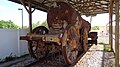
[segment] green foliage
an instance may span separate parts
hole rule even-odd
[[[23,29],[28,29],[28,26],[23,26]]]
[[[104,51],[110,51],[111,50],[111,46],[108,44],[104,44]]]
[[[43,26],[48,27],[47,20],[43,22],[42,23],[41,25],[39,21],[36,23],[32,23],[32,29],[36,28],[34,27]],[[27,29],[29,27],[27,26],[23,26],[24,29]]]
[[[104,45],[104,51],[110,51],[111,49],[111,45],[101,42],[97,44],[100,44]]]
[[[39,20],[37,23],[33,23],[32,25],[32,29],[34,29],[36,27],[40,26],[44,26],[48,28],[47,20],[41,23],[43,24],[40,24]],[[27,29],[29,27],[27,26],[23,26],[24,29]]]
[[[20,27],[18,26],[11,21],[12,20],[7,21],[1,20],[0,23],[0,28],[12,29],[16,29]]]
[[[33,29],[36,27],[40,26],[40,23],[38,21],[37,23],[33,23],[32,26]]]
[[[48,28],[47,20],[45,21],[40,25],[43,26],[44,26]]]
[[[102,42],[99,42],[101,43],[97,43],[100,44],[106,44]]]
[[[99,30],[99,26],[95,26],[90,29],[94,30]]]
[[[120,21],[120,11],[119,13],[119,23]]]
[[[38,23],[40,22],[34,23],[32,25],[33,30],[34,28],[40,26],[44,26],[48,28],[47,20],[41,23],[43,24]]]

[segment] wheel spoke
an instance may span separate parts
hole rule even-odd
[[[42,58],[46,56],[48,52],[47,47],[44,42],[38,41],[28,41],[29,47],[29,51],[32,57],[38,60],[38,59]],[[48,32],[49,32],[47,28],[43,26],[39,26],[34,29],[33,30],[34,35],[35,34],[40,35],[48,34]]]
[[[63,37],[62,46],[63,44],[62,49],[62,51],[64,59],[67,64],[71,64],[76,60],[78,53],[77,47],[75,47],[79,44],[77,44],[75,39],[70,40],[69,38],[69,41],[67,41],[68,37],[67,33],[64,33]]]

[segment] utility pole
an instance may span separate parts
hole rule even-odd
[[[22,20],[22,30],[23,28],[23,9],[22,8],[18,8],[18,10],[21,10]]]

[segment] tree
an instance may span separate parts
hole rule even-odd
[[[35,27],[42,26],[44,26],[48,28],[47,20],[44,21],[44,23],[43,21],[41,25],[39,21],[37,23],[33,23],[32,26],[33,30]]]
[[[34,29],[36,27],[40,26],[39,20],[37,23],[32,23],[32,28]]]
[[[94,30],[99,30],[99,26],[95,26],[90,29]]]
[[[44,21],[44,23],[43,21],[41,25],[39,21],[36,23],[32,23],[32,29],[33,29],[39,26],[44,26],[48,28],[47,20]],[[27,26],[23,26],[24,29],[27,29],[29,27]]]
[[[0,23],[0,28],[4,28],[9,29],[7,28],[12,29],[16,29],[20,27],[18,26],[11,21],[12,20],[7,21],[1,20]]]
[[[28,29],[28,26],[23,26],[23,29]]]
[[[43,26],[44,26],[48,28],[47,20],[46,20],[40,25]]]

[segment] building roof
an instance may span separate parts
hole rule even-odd
[[[48,11],[49,7],[51,7],[51,5],[55,2],[56,2],[60,1],[69,3],[72,7],[82,15],[91,16],[95,16],[97,14],[106,13],[110,12],[109,11],[110,0],[31,0],[32,2],[32,7],[37,9],[40,10],[47,12],[47,9]],[[14,2],[21,4],[20,0],[8,0]],[[29,0],[25,0],[25,4],[27,7],[28,3]],[[115,3],[113,6],[113,12],[115,12]],[[120,4],[119,5],[120,7]]]

